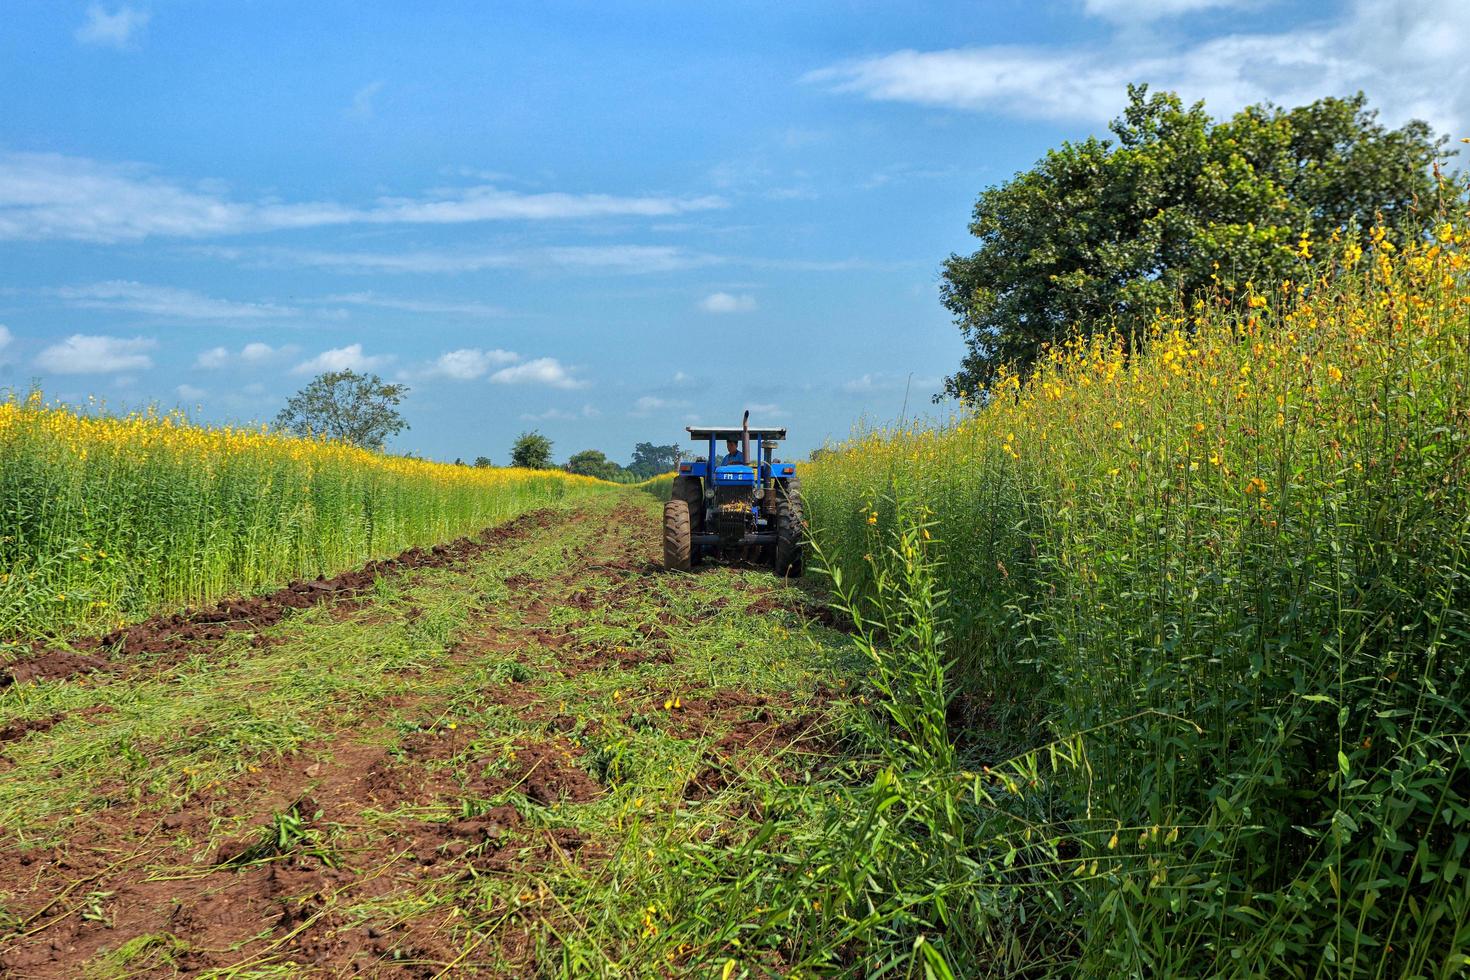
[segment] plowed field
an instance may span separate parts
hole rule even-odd
[[[733,957],[779,969],[780,952],[744,950],[725,910],[701,908],[701,892],[750,854],[752,832],[789,808],[827,766],[848,705],[830,686],[849,669],[847,644],[814,594],[754,569],[708,569],[692,575],[664,574],[657,561],[657,503],[628,493],[528,515],[481,535],[350,573],[155,621],[59,649],[39,647],[0,669],[0,974],[13,977],[203,975],[497,976],[719,974]]]

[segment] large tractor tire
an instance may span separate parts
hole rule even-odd
[[[786,478],[778,478],[772,481],[767,488],[761,503],[763,513],[772,518],[776,515],[780,501],[789,496],[800,497],[800,479],[797,475]]]
[[[670,499],[684,501],[689,505],[691,531],[697,533],[703,530],[704,518],[704,494],[701,478],[692,476],[676,476],[673,482]]]
[[[663,539],[664,563],[667,570],[689,571],[691,567],[691,550],[690,508],[686,500],[670,500],[665,503],[663,519]]]
[[[774,572],[784,578],[793,578],[801,576],[803,570],[806,526],[798,487],[783,487],[777,503],[776,518],[777,539],[774,550]]]

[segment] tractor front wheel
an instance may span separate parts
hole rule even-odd
[[[800,577],[803,571],[805,524],[801,500],[799,493],[789,492],[784,487],[777,502],[776,521],[777,539],[774,550],[774,572],[784,578]]]
[[[689,506],[691,531],[698,532],[703,530],[705,504],[703,486],[700,477],[682,475],[675,477],[671,490],[671,500],[684,500]]]
[[[663,518],[663,539],[664,563],[667,570],[689,571],[691,567],[691,550],[690,507],[686,500],[670,500],[665,503]]]

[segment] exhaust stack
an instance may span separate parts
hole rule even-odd
[[[750,442],[748,420],[749,422],[749,410],[745,410],[742,421],[742,457],[746,465],[750,465]]]

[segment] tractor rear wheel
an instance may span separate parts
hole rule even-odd
[[[665,503],[663,518],[663,539],[664,563],[667,570],[689,571],[691,567],[691,545],[690,512],[689,504],[683,500],[670,500]]]
[[[806,528],[801,499],[796,487],[781,488],[776,513],[776,527],[777,539],[774,550],[774,570],[777,575],[787,578],[799,577],[802,573],[804,558],[804,543]]]

